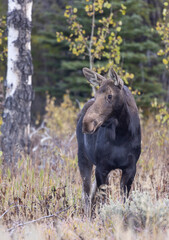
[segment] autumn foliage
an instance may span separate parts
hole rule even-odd
[[[163,62],[168,70],[169,62],[169,2],[167,1],[165,2],[164,3],[163,14],[163,18],[161,22],[157,22],[157,26],[156,28],[158,32],[161,37],[162,41],[164,45],[164,49],[160,49],[158,52],[159,57],[160,56],[163,56]]]
[[[64,15],[67,20],[68,27],[71,31],[70,35],[66,36],[61,32],[56,32],[57,40],[58,42],[67,41],[69,45],[69,51],[73,54],[77,56],[82,55],[89,58],[89,62],[90,68],[100,73],[106,73],[111,66],[115,68],[123,78],[123,79],[127,84],[129,79],[133,79],[134,75],[127,72],[123,70],[120,66],[120,47],[122,40],[120,34],[122,23],[122,21],[115,21],[114,13],[112,11],[112,5],[108,1],[100,0],[95,0],[92,4],[87,1],[84,9],[85,13],[91,20],[91,30],[90,35],[87,35],[86,30],[86,26],[80,23],[78,19],[78,9],[71,6],[67,6]],[[118,12],[124,16],[126,12],[126,8],[124,4],[121,4],[121,8]],[[103,14],[104,10],[109,12],[108,17],[104,17]],[[100,61],[104,59],[104,65],[102,61]]]

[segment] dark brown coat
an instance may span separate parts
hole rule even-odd
[[[93,165],[96,165],[95,177],[96,176],[97,187],[103,184],[107,183],[107,177],[110,171],[116,169],[122,169],[121,188],[128,196],[136,171],[136,163],[140,155],[141,149],[141,137],[140,122],[138,114],[138,110],[134,99],[129,89],[125,86],[122,81],[112,68],[109,75],[109,79],[106,79],[100,75],[86,68],[83,71],[87,79],[94,84],[94,80],[99,83],[100,87],[94,98],[88,101],[85,105],[80,114],[77,126],[78,156],[78,162],[81,175],[83,182],[83,187],[85,198],[85,203],[87,207],[89,206],[92,198],[91,194],[91,174]]]

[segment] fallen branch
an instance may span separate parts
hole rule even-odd
[[[16,205],[12,206],[3,213],[0,217],[0,219],[6,214],[13,208],[19,207],[23,207],[27,208],[27,206],[23,205]]]
[[[58,212],[54,214],[49,215],[41,217],[37,219],[22,223],[19,224],[7,230],[10,232],[12,231],[13,232],[16,228],[20,227],[33,223],[37,222],[41,220],[49,218],[56,217],[61,213],[67,211],[71,206],[68,207],[68,208],[61,210]]]

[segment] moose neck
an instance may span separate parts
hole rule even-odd
[[[119,114],[117,114],[118,125],[120,129],[128,129],[129,126],[131,122],[130,119],[131,118],[129,112],[128,107],[126,103],[123,103],[123,105],[120,110]]]

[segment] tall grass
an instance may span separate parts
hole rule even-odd
[[[63,118],[67,108],[71,111],[72,106],[67,97],[66,99],[70,106],[64,105],[65,111],[59,112],[58,108],[48,102],[48,112],[45,119],[50,126],[42,126],[32,132],[32,151],[31,156],[22,158],[13,168],[4,168],[2,161],[0,163],[0,239],[66,239],[127,239],[169,239],[169,174],[168,155],[169,151],[168,140],[168,126],[157,121],[152,116],[147,120],[142,121],[142,153],[137,166],[137,173],[134,181],[129,199],[123,204],[120,194],[119,186],[121,174],[119,170],[111,172],[109,178],[109,185],[107,189],[107,200],[105,205],[101,206],[97,203],[94,209],[92,220],[84,217],[81,201],[82,184],[78,168],[77,159],[77,147],[74,130],[70,123],[69,118]],[[57,118],[66,120],[60,123],[60,129],[52,125],[57,122]],[[58,112],[50,122],[50,111]],[[66,129],[66,137],[64,134],[64,124],[68,125]],[[76,111],[74,110],[73,120],[75,119]]]

